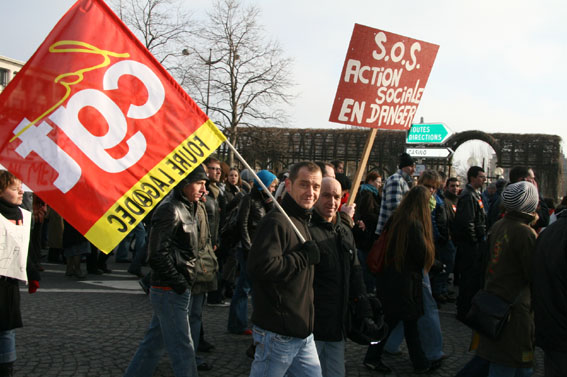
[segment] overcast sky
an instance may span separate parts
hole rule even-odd
[[[567,130],[563,117],[567,104],[565,64],[567,57],[567,3],[560,1],[478,1],[472,2],[432,0],[426,1],[402,1],[354,0],[348,1],[256,0],[262,12],[260,20],[269,35],[280,41],[287,55],[294,59],[294,78],[299,96],[291,110],[294,127],[344,127],[328,120],[353,27],[357,23],[440,45],[439,50],[414,122],[423,117],[426,122],[444,122],[454,131],[479,130],[490,132],[538,133],[555,134],[567,140]],[[2,7],[4,16],[0,25],[0,55],[20,60],[27,60],[74,1],[66,0],[22,0],[5,2]],[[195,9],[197,17],[210,4],[210,0],[184,0],[189,9]]]

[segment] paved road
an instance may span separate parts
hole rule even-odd
[[[98,276],[90,274],[86,280],[78,281],[64,276],[64,266],[57,264],[44,264],[46,271],[42,274],[41,289],[33,296],[22,290],[22,309],[25,327],[17,330],[17,345],[18,359],[15,366],[16,376],[58,376],[94,376],[109,377],[122,375],[143,336],[151,317],[152,311],[148,298],[140,288],[135,277],[126,272],[127,264],[111,264],[112,273]],[[226,330],[228,307],[205,307],[203,315],[206,339],[217,346],[212,352],[202,355],[215,367],[211,371],[201,372],[200,376],[231,377],[248,376],[251,360],[246,357],[245,351],[251,341],[251,336],[230,335]],[[454,306],[442,307],[440,314],[444,339],[444,351],[449,357],[433,376],[452,376],[472,357],[467,351],[470,331],[454,318]],[[366,348],[347,341],[346,358],[347,376],[380,376],[361,365]],[[405,348],[401,356],[384,356],[384,361],[394,369],[391,377],[413,375],[411,365]],[[174,376],[168,360],[164,356],[154,376]],[[536,376],[542,376],[542,354],[538,351]]]

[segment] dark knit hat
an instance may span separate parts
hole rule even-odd
[[[400,155],[399,166],[400,169],[404,167],[411,166],[415,164],[415,160],[407,153],[406,154],[405,152]]]
[[[209,181],[208,175],[207,174],[202,164],[199,164],[191,173],[180,182],[180,186],[182,187],[193,182],[201,180]]]
[[[339,181],[339,182],[343,191],[347,190],[350,190],[352,183],[351,181],[346,174],[342,173],[336,173],[336,180]]]
[[[526,213],[532,213],[536,211],[539,200],[537,188],[532,183],[525,181],[521,181],[516,183],[510,184],[502,191],[502,201],[504,206],[507,211],[514,211]]]

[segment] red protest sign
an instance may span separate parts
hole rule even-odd
[[[76,3],[58,23],[32,57],[0,96],[0,162],[26,184],[101,250],[108,252],[183,178],[224,141],[224,136],[166,71],[135,37],[102,0],[81,0]]]
[[[329,120],[333,122],[373,128],[406,130],[410,128],[439,47],[440,46],[365,26],[355,24]]]

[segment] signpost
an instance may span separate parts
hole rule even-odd
[[[412,124],[412,125],[407,135],[406,144],[443,144],[453,133],[445,124],[441,123],[426,123],[422,124]]]
[[[449,158],[454,151],[449,148],[407,148],[406,153],[413,157],[424,158]]]

